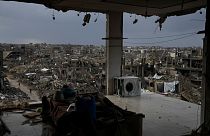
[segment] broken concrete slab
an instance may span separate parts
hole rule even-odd
[[[28,113],[23,113],[23,116],[27,118],[30,118],[31,119],[41,115],[40,113],[36,112],[30,112]]]

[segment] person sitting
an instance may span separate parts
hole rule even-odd
[[[73,88],[72,86],[64,85],[63,86],[61,89],[62,94],[63,92],[64,99],[67,99],[71,97],[75,97],[76,93],[76,92]]]

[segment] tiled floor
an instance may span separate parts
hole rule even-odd
[[[194,129],[199,126],[200,114],[200,106],[195,104],[190,103],[177,99],[168,97],[153,93],[142,93],[142,95],[137,97],[127,97],[111,96],[107,96],[112,102],[124,109],[127,107],[128,110],[136,112],[145,114],[145,118],[143,120],[143,136],[181,136],[181,135],[189,133],[192,129]]]

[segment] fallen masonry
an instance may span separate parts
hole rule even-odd
[[[18,88],[7,86],[2,90],[0,92],[0,100],[21,100],[19,99],[23,100],[21,99],[27,99],[25,100],[30,99],[27,94],[22,91]]]

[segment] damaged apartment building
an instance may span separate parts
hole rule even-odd
[[[170,95],[175,96],[181,99],[195,103],[200,103],[201,87],[202,75],[202,48],[198,47],[192,48],[170,48],[156,47],[148,48],[130,47],[126,47],[124,51],[123,68],[123,74],[128,76],[129,75],[140,77],[142,81],[142,87],[151,91],[162,93],[166,95]]]
[[[190,49],[180,50],[177,52],[176,65],[175,67],[179,74],[180,74],[179,78],[182,87],[181,94],[182,99],[200,104],[201,102],[202,81],[202,70],[203,60],[202,48],[194,48]]]

